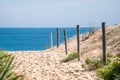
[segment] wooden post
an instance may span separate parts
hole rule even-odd
[[[106,49],[106,33],[105,26],[105,22],[102,22],[102,34],[103,46],[103,62],[105,65],[107,60]]]
[[[59,47],[60,42],[60,38],[59,29],[57,27],[57,47]]]
[[[47,48],[47,44],[45,44],[45,51]]]
[[[50,48],[53,47],[53,43],[52,36],[52,32],[50,32]]]
[[[66,56],[68,54],[67,47],[67,37],[66,30],[64,30],[64,36],[65,48]]]
[[[78,24],[77,27],[77,49],[78,57],[78,61],[80,61],[80,28]]]

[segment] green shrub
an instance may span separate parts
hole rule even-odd
[[[89,69],[90,70],[92,70],[100,68],[103,66],[104,66],[103,61],[103,57],[101,55],[100,58],[95,59],[87,58],[85,62],[86,62],[87,66]],[[107,52],[107,60],[106,65],[110,63],[111,63],[112,59],[114,56],[110,51],[108,54]]]
[[[110,61],[111,63],[114,57],[115,59],[115,55],[113,53],[109,52],[107,54],[107,60],[106,65],[110,63]],[[103,62],[103,56],[101,54],[100,59],[100,61]]]
[[[120,80],[120,58],[118,54],[116,58],[115,55],[109,52],[108,54],[107,52],[107,61],[105,66],[103,63],[103,58],[104,57],[100,56],[101,57],[93,60],[89,58],[86,59],[87,68],[90,70],[96,69],[97,73],[97,75],[101,78],[105,80]]]
[[[117,57],[120,58],[120,53],[119,54],[118,52]]]
[[[108,64],[112,62],[113,58],[115,58],[115,55],[113,53],[109,52],[107,54],[107,60],[106,64]]]
[[[115,61],[111,63],[105,66],[104,66],[101,68],[97,70],[97,75],[98,73],[99,77],[103,78],[105,80],[120,80],[120,62],[119,61]]]
[[[87,68],[87,65],[85,64],[80,65],[83,67],[81,68]]]
[[[87,58],[85,62],[87,63],[85,64],[92,64],[93,62],[94,61],[90,58]]]
[[[103,64],[101,60],[99,59],[94,59],[96,60],[92,60],[94,61],[89,65],[88,66],[89,69],[92,70],[97,69],[103,66]]]
[[[22,75],[18,75],[12,72],[13,66],[11,63],[12,63],[14,57],[11,55],[6,54],[2,51],[0,51],[0,80],[23,80],[23,76]]]
[[[100,68],[104,66],[103,61],[103,56],[99,56],[101,57],[93,60],[91,58],[91,62],[92,61],[88,67],[88,68],[92,69],[96,69]],[[107,54],[107,60],[106,65],[107,65],[112,62],[112,60],[114,57],[113,53],[109,52]],[[89,62],[89,60],[90,62],[89,57],[87,61]]]
[[[108,52],[107,54],[107,58],[114,58],[115,56],[112,52]],[[103,55],[101,55],[100,58],[101,60],[103,57]]]
[[[107,54],[107,58],[113,58],[114,57],[113,53],[109,52]]]
[[[89,70],[93,70],[98,68],[102,66],[103,66],[101,59],[95,59],[87,58],[85,61],[87,65],[87,67]]]
[[[74,53],[69,54],[66,58],[61,61],[63,62],[67,62],[73,60],[78,57],[78,54],[74,52]]]

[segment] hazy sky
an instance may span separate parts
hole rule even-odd
[[[88,25],[100,26],[102,21],[105,21],[107,26],[108,25],[114,24],[120,22],[120,0],[0,0],[0,27],[73,27],[77,25],[78,24],[81,26],[90,26]]]

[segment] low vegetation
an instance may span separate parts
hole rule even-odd
[[[94,61],[90,58],[87,58],[86,60],[86,64],[92,64],[93,62]]]
[[[97,68],[97,73],[99,77],[103,78],[105,80],[120,80],[120,62],[118,61],[114,61],[110,63],[109,64],[98,69]]]
[[[23,80],[23,76],[21,75],[17,75],[16,73],[12,72],[12,70],[14,67],[12,64],[13,58],[15,58],[11,55],[6,54],[2,51],[0,51],[0,80]]]
[[[94,59],[94,60],[90,58],[87,58],[86,61],[86,66],[85,63],[83,67],[88,66],[86,68],[90,69],[88,70],[94,70],[92,69],[96,70],[98,76],[103,79],[106,80],[120,80],[120,55],[119,57],[120,54],[116,55],[118,56],[113,55],[113,53],[109,53],[111,52],[107,53],[107,62],[105,66],[102,61],[102,57],[98,58],[99,59]]]
[[[62,62],[67,62],[73,60],[78,57],[77,53],[75,52],[70,54],[66,57],[66,58],[61,61]]]

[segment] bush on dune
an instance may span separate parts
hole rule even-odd
[[[99,76],[105,80],[120,80],[120,62],[119,61],[115,61],[97,70],[97,72],[98,76]]]
[[[74,53],[69,54],[66,58],[61,61],[62,62],[68,62],[77,58],[78,57],[77,53],[74,52]]]
[[[106,65],[103,64],[102,59],[104,57],[101,57],[98,59],[93,60],[89,58],[86,59],[86,63],[89,69],[92,70],[90,69],[95,69],[97,71],[97,75],[101,78],[105,80],[120,80],[120,57],[119,56],[115,56],[111,53],[109,53],[111,52],[107,53],[107,61]]]

